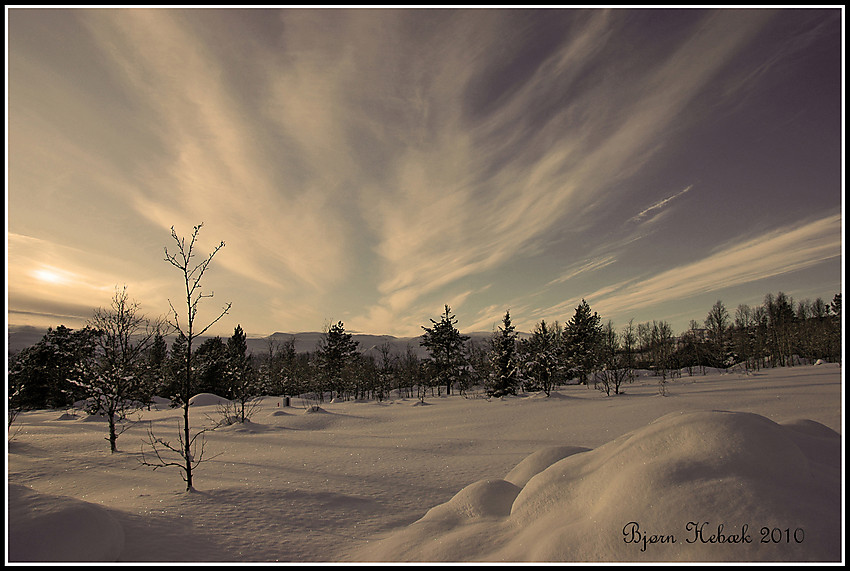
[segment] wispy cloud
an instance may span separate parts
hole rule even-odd
[[[609,314],[618,314],[644,307],[662,304],[672,299],[684,299],[693,296],[806,269],[841,255],[841,215],[832,215],[801,225],[777,229],[755,237],[726,245],[707,257],[681,266],[669,269],[652,277],[613,285],[588,295],[600,309]]]
[[[548,283],[546,287],[553,285],[566,282],[582,274],[595,271],[610,265],[616,262],[616,257],[612,255],[608,255],[600,258],[591,260],[587,262],[575,265],[566,270],[562,275]]]
[[[103,53],[108,55],[128,94],[147,111],[162,145],[133,183],[131,199],[138,212],[163,228],[175,227],[187,234],[193,225],[203,222],[228,244],[219,259],[224,266],[250,280],[276,287],[295,279],[317,289],[340,278],[349,267],[345,256],[344,221],[330,203],[332,192],[316,182],[295,189],[286,178],[280,180],[273,154],[262,148],[270,135],[240,93],[240,84],[233,81],[233,70],[226,68],[212,46],[186,26],[180,11],[158,10],[90,12],[86,20]]]
[[[426,149],[411,145],[398,164],[393,186],[377,200],[375,227],[379,239],[377,250],[384,262],[380,290],[388,307],[400,310],[422,296],[465,277],[485,272],[532,248],[556,226],[582,224],[586,213],[601,208],[612,198],[611,187],[620,177],[637,170],[662,143],[664,132],[720,67],[730,60],[761,25],[760,17],[708,16],[696,36],[654,69],[649,69],[625,97],[619,84],[605,79],[587,82],[595,87],[579,90],[537,125],[530,125],[527,118],[541,98],[554,97],[553,88],[570,93],[573,80],[586,70],[592,71],[616,24],[610,13],[600,11],[538,66],[522,86],[498,99],[496,111],[481,118],[466,118],[453,110],[463,99],[453,86],[474,83],[477,79],[466,59],[470,53],[487,58],[461,41],[449,42],[442,47],[442,64],[453,71],[450,84],[435,83],[424,94],[430,108],[441,108],[445,119],[437,124],[435,145]],[[620,108],[619,121],[612,122],[611,108]]]
[[[558,288],[569,298],[584,286],[617,308],[658,299],[663,286],[652,279],[599,285],[598,276],[621,276],[630,242],[658,236],[670,213],[687,210],[690,185],[660,200],[645,189],[672,172],[670,185],[704,178],[665,163],[663,154],[718,110],[735,106],[724,95],[740,94],[774,74],[789,53],[806,52],[822,31],[814,27],[777,60],[749,49],[778,12],[762,10],[716,10],[647,12],[624,10],[230,10],[134,9],[18,13],[10,58],[10,187],[14,187],[15,232],[39,236],[47,244],[73,243],[81,251],[103,249],[106,272],[73,255],[50,266],[108,286],[160,274],[172,278],[161,257],[172,224],[181,236],[203,221],[202,250],[227,242],[215,262],[225,270],[211,283],[265,328],[316,327],[345,315],[353,329],[406,333],[455,302],[468,322],[483,324],[501,318],[484,310],[504,296],[533,317],[544,318]],[[674,22],[679,27],[660,41],[637,41],[651,29]],[[671,274],[662,276],[686,296],[692,291]],[[708,284],[711,278],[686,265],[694,283]],[[562,318],[579,300],[559,299]],[[24,274],[23,284],[36,266],[18,260]],[[736,267],[729,280],[746,279],[744,268]],[[719,266],[720,252],[704,260]],[[157,304],[166,295],[149,288]]]
[[[690,191],[693,185],[689,185],[682,190],[666,198],[659,201],[640,212],[631,219],[630,222],[640,222],[645,219],[651,214],[660,211],[668,204],[672,201]]]

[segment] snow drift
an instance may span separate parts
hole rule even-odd
[[[189,399],[189,405],[197,407],[204,406],[223,405],[230,404],[230,400],[211,393],[201,393],[194,396]]]
[[[843,372],[837,364],[762,370],[758,374],[712,371],[671,381],[667,397],[659,397],[656,377],[641,374],[622,396],[610,397],[582,386],[563,386],[548,398],[531,394],[501,399],[428,397],[429,406],[409,408],[414,400],[322,403],[324,413],[306,414],[308,403],[284,409],[279,397],[264,397],[246,425],[219,426],[215,402],[193,405],[193,430],[203,430],[211,460],[198,467],[194,493],[187,493],[179,470],[141,470],[137,461],[152,429],[160,437],[175,440],[184,411],[164,403],[138,411],[139,422],[127,423],[116,453],[110,453],[105,423],[88,421],[79,411],[50,409],[21,412],[9,432],[7,461],[7,560],[159,562],[344,562],[354,560],[546,561],[560,559],[591,562],[833,560],[840,556],[842,459],[843,399]],[[731,542],[745,534],[751,543]],[[737,413],[705,412],[732,409]]]
[[[841,435],[818,422],[803,420],[779,424],[754,413],[714,411],[671,413],[590,451],[577,447],[550,447],[530,455],[503,479],[480,480],[463,488],[449,501],[428,511],[419,521],[357,551],[352,558],[364,561],[839,561],[841,556]]]
[[[9,562],[101,562],[116,561],[124,546],[125,538],[123,528],[104,508],[91,503],[68,497],[39,493],[24,486],[8,484],[8,500],[9,518],[16,524],[8,529]]]

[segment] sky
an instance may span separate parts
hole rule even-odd
[[[182,274],[164,259],[176,249],[171,230],[188,239],[198,223],[198,262],[224,241],[203,278],[197,323],[206,324],[231,302],[230,312],[209,331],[228,336],[237,324],[250,335],[319,330],[341,320],[348,332],[416,336],[449,305],[461,331],[492,331],[509,310],[517,329],[529,331],[541,320],[567,322],[582,299],[613,325],[666,319],[676,332],[704,319],[717,299],[733,313],[739,304],[760,305],[768,292],[828,301],[843,290],[843,8],[797,9],[443,9],[7,8],[7,219],[7,325],[80,327],[122,287],[148,317],[164,316],[184,298]]]

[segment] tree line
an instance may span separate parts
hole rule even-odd
[[[701,324],[692,319],[689,329],[675,336],[668,321],[629,322],[618,330],[610,320],[606,324],[584,299],[566,323],[541,321],[521,340],[508,311],[490,338],[482,343],[462,334],[448,304],[440,318],[423,327],[421,343],[429,357],[421,358],[412,343],[399,353],[388,342],[365,354],[341,321],[325,327],[315,351],[295,352],[295,337],[284,341],[269,338],[265,350],[249,353],[244,331],[238,324],[230,338],[209,337],[192,350],[193,383],[188,392],[184,390],[188,344],[187,335],[178,332],[169,348],[166,342],[167,330],[161,322],[148,323],[138,315],[138,304],[129,300],[125,289],[116,293],[110,310],[99,309],[86,327],[74,331],[61,325],[48,331],[40,342],[10,357],[9,379],[17,408],[67,407],[93,393],[147,402],[155,395],[179,404],[196,393],[212,393],[241,403],[240,412],[244,420],[246,402],[257,395],[304,395],[320,404],[330,400],[368,399],[383,400],[395,396],[424,399],[429,395],[467,394],[474,387],[494,397],[526,391],[550,392],[564,383],[592,384],[614,393],[640,369],[650,370],[662,378],[714,368],[740,366],[750,370],[822,360],[841,362],[841,294],[836,294],[831,303],[805,300],[796,303],[784,293],[768,294],[761,306],[739,305],[732,315],[721,301],[716,302]],[[104,376],[115,391],[92,391],[92,383]],[[117,407],[115,402],[98,402],[101,408]]]
[[[198,338],[230,311],[230,303],[206,326],[195,323],[199,302],[213,295],[201,292],[201,280],[223,242],[197,263],[195,243],[202,225],[197,225],[188,243],[171,229],[177,250],[165,252],[165,260],[180,272],[186,296],[165,318],[148,319],[124,289],[117,288],[109,308],[98,308],[84,328],[73,330],[61,325],[48,331],[39,342],[10,357],[8,364],[9,424],[20,410],[67,407],[84,400],[87,412],[107,417],[110,449],[114,452],[127,415],[162,396],[184,411],[176,445],[149,432],[150,456],[142,461],[150,467],[179,466],[191,490],[192,468],[203,459],[203,431],[189,431],[189,400],[198,393],[214,393],[232,402],[224,408],[222,423],[245,422],[250,416],[255,398],[261,395],[302,396],[315,406],[327,400],[417,398],[424,402],[427,396],[484,394],[494,398],[526,391],[541,391],[548,395],[563,384],[590,384],[608,394],[619,394],[624,383],[634,380],[636,369],[648,369],[658,376],[662,392],[668,378],[715,368],[741,366],[749,370],[823,360],[841,362],[841,293],[828,303],[820,298],[796,302],[784,293],[767,294],[760,306],[738,305],[733,316],[720,299],[714,304],[701,324],[693,319],[687,331],[675,336],[668,321],[630,322],[618,330],[609,319],[606,323],[583,299],[566,323],[539,321],[525,337],[518,334],[507,309],[501,323],[484,343],[462,334],[448,304],[438,319],[429,319],[419,342],[429,355],[421,359],[412,343],[400,354],[386,344],[365,353],[340,321],[326,326],[314,352],[295,352],[295,338],[282,342],[270,337],[265,351],[249,353],[244,332],[239,324],[229,338],[211,337],[198,344]],[[165,459],[169,452],[179,460]]]

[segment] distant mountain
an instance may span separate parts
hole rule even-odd
[[[381,335],[361,334],[353,333],[352,339],[358,342],[360,351],[364,353],[378,353],[380,347],[384,344],[389,344],[392,354],[404,354],[409,344],[419,357],[427,357],[427,351],[420,344],[422,337],[396,337],[389,335]],[[278,332],[266,337],[248,337],[247,342],[249,352],[259,355],[268,351],[270,341],[281,343],[295,338],[295,350],[300,353],[315,351],[323,334],[322,332],[311,332],[289,333]],[[29,326],[16,326],[10,325],[8,331],[9,353],[15,353],[40,341],[48,329]],[[464,334],[469,336],[476,342],[483,343],[491,336],[492,332],[473,332]],[[197,339],[194,346],[199,346],[207,337]],[[173,338],[168,338],[169,347]],[[520,332],[520,337],[526,336]]]
[[[396,337],[389,335],[377,335],[352,333],[352,340],[357,342],[360,352],[366,354],[372,353],[378,355],[381,345],[389,344],[391,354],[405,354],[409,345],[419,357],[423,358],[428,356],[428,351],[420,345],[423,336],[409,337]],[[285,342],[295,338],[295,350],[299,353],[316,351],[323,334],[319,332],[285,333],[277,332],[267,337],[257,338],[251,338],[247,339],[249,351],[257,354],[268,351],[269,341]],[[463,333],[477,343],[485,343],[492,336],[492,332],[474,332],[470,333]],[[528,337],[526,333],[519,333],[520,338]]]
[[[295,350],[299,353],[316,351],[323,334],[322,332],[311,332],[289,333],[276,332],[267,337],[257,338],[248,338],[248,349],[256,354],[268,351],[269,341],[276,342],[288,342],[295,338]],[[387,335],[352,334],[352,340],[358,342],[361,352],[375,350],[386,342],[395,350],[400,347],[404,352],[408,338],[403,339]],[[418,338],[414,344],[418,347]]]
[[[15,353],[25,348],[33,345],[40,341],[47,331],[47,328],[40,328],[32,326],[18,325],[19,326],[10,325],[7,334],[9,353]]]
[[[352,340],[357,342],[359,350],[365,354],[371,353],[378,354],[382,345],[388,344],[392,354],[405,354],[409,345],[420,358],[426,357],[428,354],[426,349],[420,345],[423,336],[409,337],[397,337],[389,335],[377,335],[352,333]],[[269,340],[281,342],[288,341],[295,337],[295,350],[300,353],[316,350],[324,333],[318,332],[286,333],[276,332],[268,337],[248,339],[249,350],[255,353],[267,351]],[[493,334],[489,332],[464,333],[475,341],[483,343]]]

